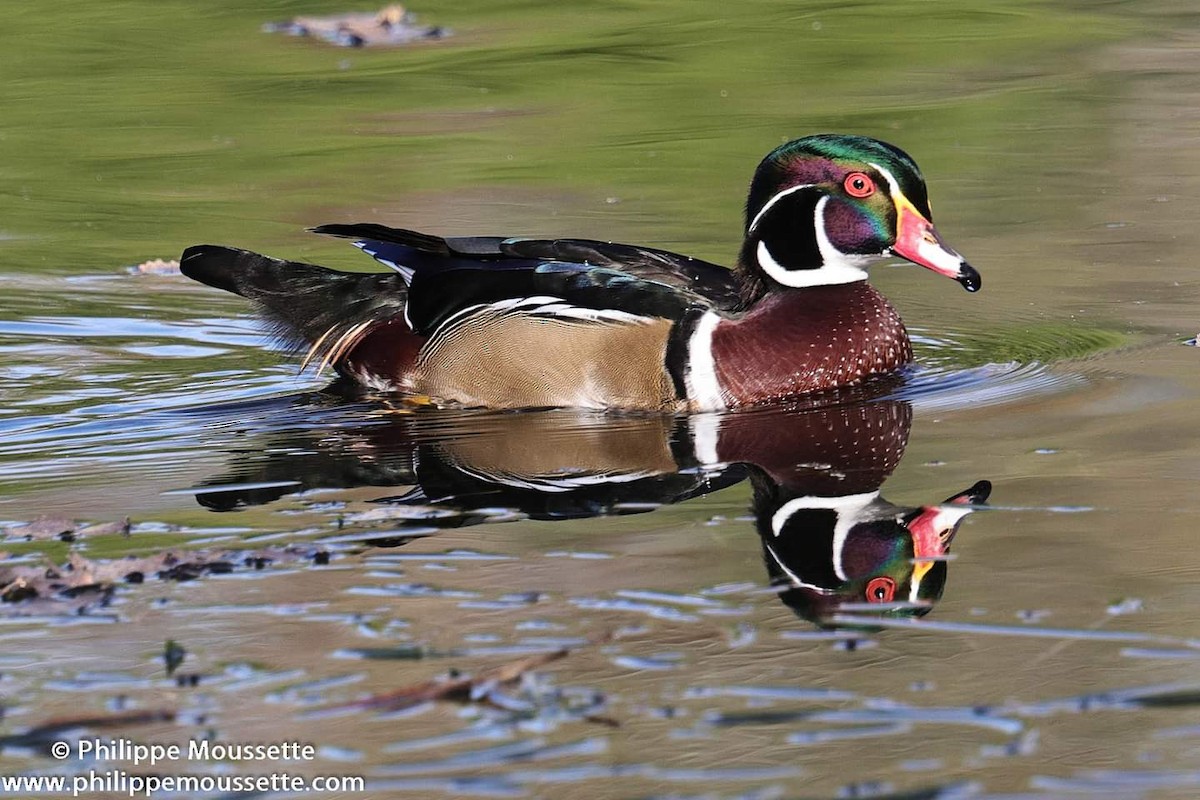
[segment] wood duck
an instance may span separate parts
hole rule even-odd
[[[351,238],[355,245],[395,271],[389,274],[346,273],[215,245],[190,246],[180,260],[184,275],[256,301],[280,338],[308,354],[305,362],[332,366],[339,374],[375,391],[404,393],[440,404],[502,408],[564,407],[710,411],[764,402],[854,384],[873,374],[890,372],[912,360],[910,339],[895,309],[867,281],[867,265],[894,255],[955,279],[969,291],[980,289],[980,274],[944,243],[932,223],[925,185],[915,161],[893,145],[857,135],[816,135],[786,143],[768,154],[754,173],[747,202],[744,239],[735,269],[648,247],[586,240],[485,237],[445,238],[368,223],[320,225],[313,232]]]

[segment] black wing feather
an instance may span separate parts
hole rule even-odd
[[[418,274],[461,269],[519,271],[546,262],[605,268],[628,276],[686,292],[689,303],[729,311],[738,309],[740,301],[740,284],[736,273],[720,265],[659,249],[585,239],[542,239],[511,237],[442,237],[370,223],[322,225],[310,230],[319,233],[363,240],[388,253],[387,258],[413,269]],[[503,297],[521,296],[514,290]]]
[[[532,258],[581,263],[612,268],[638,277],[667,284],[703,296],[713,307],[723,310],[734,310],[739,302],[739,283],[736,273],[720,265],[664,250],[620,243],[581,239],[561,239],[551,240],[514,238],[503,241],[502,250],[511,257]]]
[[[614,270],[560,262],[522,262],[509,264],[504,270],[484,269],[460,269],[415,273],[411,284],[407,314],[413,329],[423,335],[430,335],[448,318],[464,308],[516,298],[550,297],[560,299],[576,307],[597,310],[616,310],[642,316],[678,320],[691,308],[709,305],[704,298],[661,283],[642,279]]]

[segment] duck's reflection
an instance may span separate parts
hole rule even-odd
[[[880,496],[879,490],[842,496],[800,495],[781,503],[776,500],[756,505],[756,517],[767,569],[784,602],[806,618],[818,622],[842,611],[924,615],[942,595],[946,583],[948,550],[962,519],[973,510],[971,506],[985,501],[991,489],[988,481],[981,481],[941,503],[913,508],[896,506]]]
[[[645,512],[749,480],[753,488],[753,513],[771,583],[798,614],[819,624],[841,610],[923,615],[940,598],[946,583],[948,548],[962,519],[987,498],[991,486],[984,480],[936,505],[900,507],[881,497],[880,487],[897,466],[906,448],[912,411],[905,401],[879,400],[805,408],[758,410],[724,415],[664,416],[618,416],[571,411],[509,414],[468,412],[390,415],[298,436],[295,425],[258,452],[245,451],[228,476],[212,481],[196,495],[202,504],[217,511],[268,502],[288,493],[314,488],[393,487],[399,490],[378,502],[454,511],[436,524],[456,526],[506,518],[562,519]],[[391,541],[404,540],[401,526]]]
[[[983,480],[941,503],[913,508],[894,505],[881,496],[880,488],[902,458],[911,426],[912,408],[907,402],[883,400],[821,407],[764,420],[752,414],[726,416],[718,430],[717,453],[722,460],[744,464],[754,491],[753,510],[768,573],[784,602],[802,616],[817,623],[844,609],[877,613],[922,615],[940,598],[945,586],[950,544],[962,519],[989,496],[991,485]]]

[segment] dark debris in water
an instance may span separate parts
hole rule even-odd
[[[784,724],[803,721],[810,717],[812,712],[805,710],[797,711],[771,711],[720,713],[713,714],[706,719],[706,723],[719,727],[726,727],[750,725],[767,725]]]
[[[364,648],[350,648],[337,651],[336,656],[369,660],[394,660],[411,661],[442,657],[449,654],[438,653],[420,645],[399,645],[392,647]]]
[[[117,586],[123,583],[141,584],[151,577],[171,581],[189,581],[208,575],[261,570],[272,564],[307,562],[318,564],[328,563],[328,553],[311,545],[295,545],[249,550],[222,550],[166,551],[147,556],[95,561],[75,552],[70,553],[65,564],[48,566],[23,563],[5,565],[0,553],[0,603],[10,604],[8,616],[21,616],[42,613],[64,613],[85,614],[110,603]]]
[[[187,652],[184,647],[173,640],[167,640],[164,647],[163,659],[167,675],[171,677],[186,658]]]
[[[963,782],[905,790],[897,792],[890,786],[873,782],[850,784],[844,787],[837,797],[842,798],[870,798],[874,800],[949,800],[976,796],[982,788],[977,784],[970,782]]]
[[[1152,692],[1128,698],[1128,701],[1142,707],[1161,708],[1189,707],[1200,706],[1200,688],[1192,688],[1156,693]]]

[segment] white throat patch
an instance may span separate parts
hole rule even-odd
[[[864,266],[872,260],[872,256],[842,253],[831,243],[825,229],[825,209],[830,199],[828,195],[820,198],[815,207],[814,222],[817,244],[823,263],[821,267],[809,269],[787,269],[775,259],[764,241],[759,241],[756,251],[756,260],[765,274],[782,285],[797,288],[850,283],[868,279]],[[800,187],[795,187],[779,194],[763,208],[764,212],[780,197]],[[754,218],[756,225],[763,212]]]
[[[850,532],[853,526],[865,518],[865,509],[879,498],[879,489],[871,492],[835,497],[804,496],[788,501],[776,511],[771,520],[771,529],[774,536],[778,537],[790,517],[801,509],[828,509],[837,512],[837,522],[835,523],[832,555],[835,574],[843,581],[848,581],[842,562],[843,551]]]

